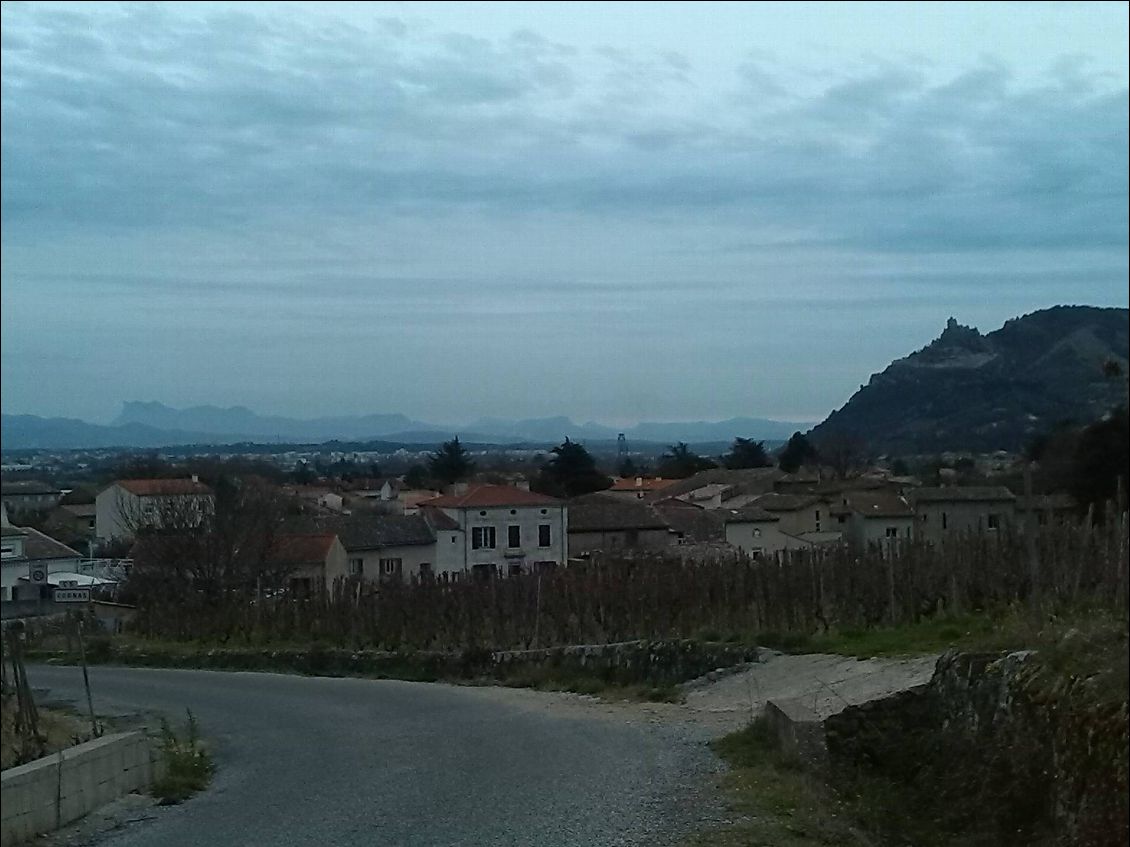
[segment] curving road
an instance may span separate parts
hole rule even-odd
[[[90,669],[96,711],[106,716],[161,712],[180,724],[186,708],[192,709],[212,747],[219,769],[211,789],[180,806],[160,809],[154,819],[110,834],[103,843],[168,847],[279,845],[632,845],[672,843],[712,814],[705,792],[715,761],[705,745],[708,734],[682,722],[662,720],[646,709],[603,708],[558,695],[434,684],[244,673],[99,667]],[[29,667],[29,681],[49,699],[82,702],[81,672],[76,667]]]

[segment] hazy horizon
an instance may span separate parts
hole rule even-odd
[[[951,316],[986,333],[1013,317],[1058,304],[1128,306],[1128,16],[1126,4],[629,4],[213,4],[3,4],[0,402],[5,412],[108,422],[126,400],[155,400],[176,408],[211,404],[297,418],[396,412],[432,423],[563,415],[618,426],[641,421],[715,421],[744,416],[811,423],[843,404],[871,374],[931,341]]]

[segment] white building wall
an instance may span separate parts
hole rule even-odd
[[[747,555],[769,555],[788,549],[792,540],[795,547],[797,543],[781,532],[777,521],[749,521],[747,522],[728,522],[725,527],[726,539],[727,543],[737,548]]]
[[[455,509],[443,509],[446,514],[458,522],[463,531],[455,544],[447,543],[446,547],[462,545],[461,562],[464,569],[470,570],[479,565],[494,565],[501,574],[507,574],[511,565],[520,565],[526,568],[537,562],[550,561],[564,565],[568,560],[567,507],[551,505]],[[494,547],[476,549],[474,545],[475,529],[493,527],[495,531]],[[550,544],[544,547],[539,544],[539,526],[549,526]],[[510,526],[518,526],[519,543],[517,547],[508,546]]]

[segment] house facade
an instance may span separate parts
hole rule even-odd
[[[139,526],[159,527],[172,521],[185,526],[202,521],[212,510],[215,501],[211,490],[194,476],[187,479],[141,479],[116,481],[100,492],[95,499],[95,534],[98,541],[133,538]]]
[[[349,577],[372,583],[405,582],[415,578],[429,578],[442,571],[443,567],[437,567],[437,534],[422,517],[369,513],[355,515],[336,529],[345,556],[327,564],[325,574],[327,586],[331,586],[338,578]]]
[[[51,599],[51,574],[77,572],[83,557],[80,553],[30,527],[13,526],[5,520],[0,526],[0,601],[6,602],[24,600]]]
[[[11,518],[36,512],[48,511],[56,507],[62,498],[62,492],[54,486],[39,481],[26,480],[0,483],[0,500]]]
[[[1004,486],[944,486],[916,489],[908,495],[914,511],[914,537],[932,541],[939,541],[948,535],[977,532],[997,532],[1013,522],[1016,514],[1016,496]]]
[[[676,541],[663,516],[652,506],[634,499],[627,499],[601,492],[574,498],[569,501],[568,536],[568,551],[573,558],[597,551],[644,550],[656,550],[666,548]]]
[[[915,518],[913,509],[906,498],[894,491],[878,489],[862,491],[845,491],[838,495],[838,500],[829,504],[829,513],[843,533],[844,539],[854,548],[861,551],[873,546],[889,548],[901,541],[909,541],[914,535]]]
[[[290,533],[278,536],[271,546],[269,568],[285,575],[285,585],[294,596],[309,596],[322,587],[327,587],[333,583],[328,578],[328,574],[342,572],[345,568],[347,553],[338,536],[333,533]]]
[[[784,550],[806,545],[781,531],[780,526],[781,521],[779,516],[762,509],[754,507],[746,507],[741,509],[731,510],[723,510],[726,543],[755,559],[778,553]]]
[[[481,485],[460,494],[446,495],[421,502],[418,506],[421,516],[436,529],[437,559],[443,569],[465,571],[480,577],[518,573],[540,566],[563,565],[568,561],[568,507],[565,501],[513,487],[498,485]]]

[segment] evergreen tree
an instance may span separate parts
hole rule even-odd
[[[469,459],[469,455],[464,447],[460,443],[457,436],[452,441],[446,442],[435,452],[430,455],[428,461],[428,468],[431,476],[444,485],[450,485],[468,477],[474,469],[474,463]]]
[[[599,471],[593,458],[583,446],[566,438],[563,443],[552,449],[553,456],[542,469],[533,487],[539,492],[564,497],[573,497],[609,488],[612,483],[610,478]]]
[[[764,442],[739,437],[734,440],[730,453],[724,459],[724,466],[729,469],[744,469],[768,467],[772,467],[773,463],[764,446]]]
[[[804,435],[796,431],[790,438],[780,455],[777,466],[786,473],[794,473],[806,462],[815,461],[818,457],[815,449]]]
[[[670,446],[667,453],[662,455],[658,470],[659,477],[675,479],[689,477],[700,471],[718,467],[715,463],[693,452],[686,443],[681,442]]]

